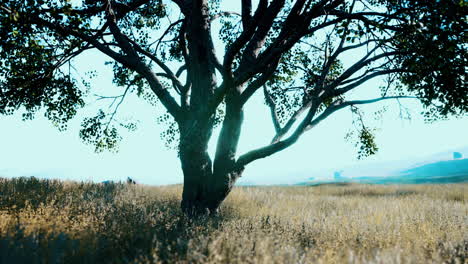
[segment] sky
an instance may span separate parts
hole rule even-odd
[[[155,121],[159,115],[158,110],[135,96],[128,97],[119,111],[122,117],[138,120],[138,129],[134,132],[122,132],[123,139],[118,153],[94,153],[94,148],[81,142],[78,136],[81,118],[95,114],[98,108],[105,106],[90,95],[87,105],[69,125],[69,129],[61,133],[50,122],[40,115],[33,121],[21,121],[20,115],[0,116],[0,177],[31,176],[100,182],[106,180],[124,180],[129,176],[141,183],[155,185],[181,183],[183,179],[176,151],[166,147],[159,136],[165,127]],[[345,136],[352,126],[350,110],[341,110],[308,132],[292,147],[267,158],[254,162],[248,166],[240,182],[262,184],[291,183],[307,179],[310,175],[326,177],[331,177],[334,171],[349,167],[363,167],[382,162],[402,162],[419,159],[439,152],[456,150],[468,146],[468,118],[453,119],[426,124],[420,114],[422,109],[419,103],[411,101],[403,103],[411,110],[412,120],[401,119],[397,102],[388,101],[364,107],[368,125],[377,128],[376,141],[379,147],[377,155],[361,160],[357,160],[357,150],[352,142],[345,141]],[[246,117],[239,148],[239,154],[267,144],[272,138],[274,129],[269,118],[269,111],[260,93],[245,107]],[[98,53],[83,57],[83,64],[88,68],[94,68],[100,73],[93,81],[94,92],[102,91],[106,95],[119,94],[113,86],[111,72],[104,64],[105,57],[98,61]],[[372,113],[384,106],[388,108],[380,119],[374,120]],[[217,129],[210,145],[210,153],[214,152]]]
[[[21,115],[0,116],[0,177],[35,176],[40,177],[84,181],[124,180],[129,176],[141,183],[154,185],[182,183],[183,178],[176,151],[166,148],[159,136],[165,127],[155,121],[161,113],[161,108],[152,106],[133,95],[126,99],[119,111],[120,117],[138,121],[138,129],[134,132],[125,132],[118,153],[94,153],[94,148],[81,142],[78,136],[78,132],[82,118],[95,115],[99,108],[107,109],[106,102],[99,101],[91,94],[110,95],[117,95],[122,92],[112,82],[111,67],[103,64],[110,59],[91,50],[75,61],[76,72],[82,75],[84,71],[95,70],[98,76],[92,80],[92,90],[87,100],[87,106],[70,122],[68,131],[60,132],[40,114],[33,121],[21,121]],[[351,111],[345,109],[335,114],[304,135],[294,146],[270,157],[251,163],[247,168],[240,182],[262,184],[291,183],[305,180],[312,175],[320,177],[332,177],[333,171],[351,167],[365,167],[374,164],[388,163],[397,164],[420,159],[441,152],[465,149],[468,145],[468,117],[458,119],[452,118],[427,125],[420,114],[422,108],[419,103],[411,100],[403,102],[410,110],[411,120],[401,119],[397,102],[388,101],[365,107],[367,124],[376,129],[376,141],[379,148],[377,155],[361,160],[357,160],[357,150],[353,142],[345,141],[345,135],[352,127]],[[267,106],[263,102],[262,94],[258,93],[246,106],[245,122],[239,148],[239,154],[268,144],[274,133]],[[378,79],[366,84],[356,96],[363,99],[375,98],[373,87],[381,84]],[[375,119],[372,114],[386,106],[387,110],[381,118]],[[218,130],[214,134],[209,149],[213,154]]]

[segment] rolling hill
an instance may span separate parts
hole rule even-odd
[[[414,165],[404,169],[395,172],[387,176],[370,176],[348,177],[341,177],[332,179],[317,181],[309,181],[298,183],[298,185],[314,185],[328,183],[338,183],[336,182],[344,183],[349,182],[375,184],[416,184],[439,183],[453,183],[468,182],[468,159],[464,159],[444,160]]]

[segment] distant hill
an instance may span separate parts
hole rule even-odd
[[[371,176],[366,176],[347,178],[341,178],[338,180],[310,181],[298,183],[298,185],[313,185],[336,182],[347,183],[353,183],[351,182],[359,183],[382,184],[413,184],[436,183],[453,183],[468,182],[468,159],[457,159],[453,160],[446,160],[433,162],[415,166],[401,170],[390,176],[379,176],[375,177]]]
[[[410,183],[429,183],[433,182],[437,183],[448,182],[468,182],[468,159],[457,159],[453,160],[449,160],[436,162],[427,164],[406,170],[401,173],[398,178],[402,181],[407,181]]]

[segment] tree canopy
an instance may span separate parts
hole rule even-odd
[[[207,177],[226,178],[231,184],[247,164],[257,159],[267,157],[292,145],[306,132],[338,110],[348,107],[359,117],[359,106],[388,99],[417,98],[425,105],[428,118],[452,115],[464,115],[468,111],[466,80],[467,55],[466,32],[468,4],[462,0],[257,0],[243,0],[236,2],[239,10],[227,10],[221,0],[119,0],[50,0],[2,1],[0,7],[0,113],[8,115],[21,110],[25,119],[33,118],[33,114],[43,108],[47,117],[62,130],[84,104],[85,91],[79,85],[80,79],[66,70],[75,58],[94,48],[110,58],[114,73],[114,83],[126,88],[123,94],[113,98],[119,101],[114,112],[100,111],[96,116],[85,119],[80,135],[86,142],[95,144],[98,150],[116,147],[119,137],[113,122],[117,108],[130,92],[145,98],[156,98],[166,108],[167,116],[161,117],[161,122],[168,122],[167,139],[177,142],[185,175],[196,167],[187,157],[199,156],[200,172]],[[269,145],[238,155],[237,147],[244,114],[243,107],[255,94],[260,92],[264,95],[276,134]],[[380,97],[351,100],[349,95],[372,79],[384,77],[387,82],[380,89]],[[371,130],[362,123],[359,135],[362,156],[373,154],[376,150]],[[222,125],[214,163],[205,150],[215,125]]]

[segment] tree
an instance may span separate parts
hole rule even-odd
[[[9,114],[22,110],[24,119],[31,119],[40,108],[45,109],[45,116],[61,129],[66,129],[66,124],[84,104],[84,91],[78,84],[80,79],[69,71],[72,60],[91,49],[98,50],[112,59],[115,84],[126,88],[124,94],[110,98],[119,102],[112,112],[100,111],[96,117],[84,119],[80,135],[86,142],[95,144],[97,150],[116,147],[119,137],[114,116],[120,104],[130,92],[142,97],[155,96],[167,111],[169,141],[178,138],[178,151],[184,176],[184,184],[181,207],[189,215],[216,211],[248,164],[256,160],[270,156],[293,145],[306,132],[340,109],[348,107],[359,116],[359,106],[389,99],[418,98],[426,108],[428,117],[464,114],[468,110],[466,80],[467,55],[466,48],[466,2],[457,0],[293,0],[239,0],[239,12],[221,10],[220,0],[118,0],[50,0],[2,0],[0,6],[0,113]],[[244,153],[236,153],[244,116],[244,106],[255,93],[264,94],[276,134],[269,145]],[[387,80],[379,98],[348,99],[350,93],[372,79],[383,77]],[[371,129],[361,123],[359,137],[361,142],[360,155],[370,155],[376,151]],[[221,126],[216,153],[212,160],[207,151],[207,145],[217,124]],[[220,24],[220,33],[212,32],[213,23]],[[214,44],[218,38],[224,44]]]

